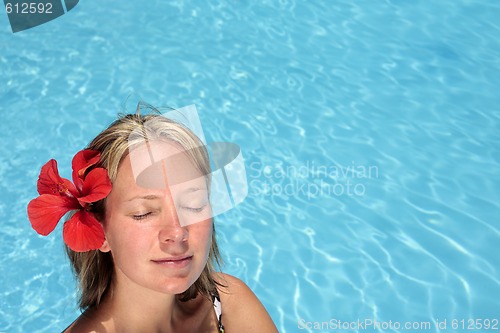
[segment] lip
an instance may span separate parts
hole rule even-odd
[[[153,263],[164,266],[168,267],[177,268],[181,268],[185,267],[191,263],[193,256],[191,255],[184,255],[182,256],[177,256],[161,258],[152,260]]]

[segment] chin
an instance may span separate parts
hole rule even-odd
[[[183,278],[169,278],[164,281],[159,288],[160,289],[159,291],[163,293],[175,295],[184,293],[187,290],[195,283],[196,279],[192,279],[185,277]]]

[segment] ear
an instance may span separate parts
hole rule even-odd
[[[109,245],[106,239],[105,239],[103,243],[99,249],[102,252],[109,252],[111,250]]]

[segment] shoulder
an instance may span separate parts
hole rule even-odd
[[[75,326],[77,323],[79,319],[78,317],[77,319],[70,324],[67,328],[62,331],[62,333],[73,333],[78,332],[75,328]]]
[[[62,333],[73,333],[84,332],[82,329],[82,325],[85,320],[84,319],[83,321],[81,316],[78,318],[72,323],[64,330],[63,329]],[[87,332],[91,332],[92,331],[87,330]]]
[[[95,312],[91,310],[87,310],[81,314],[78,318],[65,329],[62,333],[78,333],[83,332],[87,333],[92,332],[102,332],[106,331],[104,326],[100,325],[97,325],[98,329],[96,327],[96,321]]]
[[[221,302],[222,312],[222,321],[227,332],[256,332],[271,333],[278,332],[271,318],[261,302],[249,287],[241,280],[228,274],[219,273],[215,273],[213,278],[223,286],[218,287]]]

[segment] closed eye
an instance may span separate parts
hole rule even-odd
[[[189,211],[191,212],[198,213],[202,211],[206,206],[207,205],[204,205],[200,207],[183,207],[184,209]]]
[[[148,212],[144,214],[140,214],[132,215],[132,218],[135,220],[143,220],[150,216],[152,213],[153,212]]]

